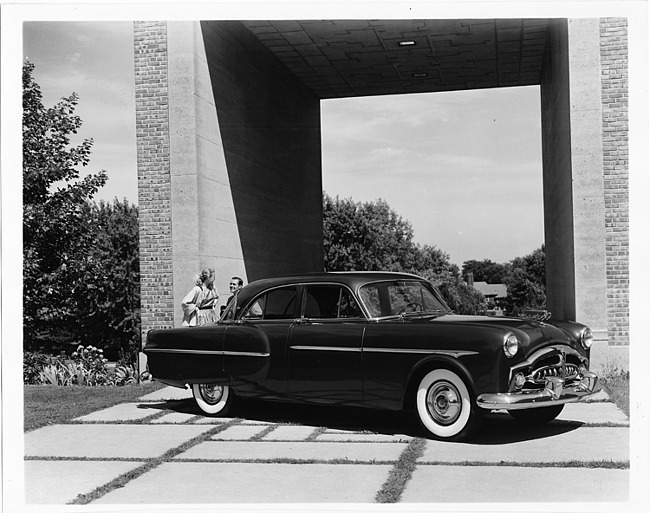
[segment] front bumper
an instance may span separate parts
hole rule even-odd
[[[500,409],[511,410],[536,408],[576,402],[599,391],[598,385],[598,377],[595,373],[588,371],[583,371],[579,382],[574,381],[566,386],[564,377],[548,376],[545,380],[545,387],[541,389],[522,390],[505,393],[491,393],[481,394],[477,399],[477,405],[485,410]]]

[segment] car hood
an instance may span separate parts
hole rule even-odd
[[[429,320],[434,323],[457,324],[480,329],[512,331],[520,340],[524,346],[529,350],[545,345],[559,343],[565,343],[582,352],[582,348],[579,341],[580,333],[586,327],[579,323],[554,319],[550,319],[542,321],[530,318],[457,315],[445,315]]]

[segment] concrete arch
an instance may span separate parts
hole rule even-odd
[[[179,302],[199,267],[216,267],[221,292],[232,274],[244,275],[248,280],[291,272],[304,272],[322,269],[322,229],[320,131],[320,99],[339,97],[532,85],[540,85],[542,100],[545,225],[549,308],[556,316],[590,324],[605,347],[627,345],[627,69],[620,65],[627,56],[625,19],[499,19],[495,20],[377,20],[138,22],[134,24],[138,150],[139,198],[141,225],[142,329],[179,324]]]

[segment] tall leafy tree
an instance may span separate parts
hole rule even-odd
[[[23,93],[23,174],[24,341],[26,349],[36,349],[45,345],[75,343],[66,323],[74,317],[77,306],[75,301],[83,274],[81,270],[90,245],[88,234],[91,224],[87,216],[86,203],[107,180],[105,171],[80,177],[79,167],[88,165],[93,139],[85,139],[78,145],[71,145],[71,138],[83,124],[81,120],[74,112],[79,99],[75,93],[47,109],[43,104],[41,91],[33,76],[34,65],[26,61],[22,71]]]
[[[508,288],[508,306],[510,311],[515,314],[525,309],[544,309],[546,305],[546,296],[545,247],[543,245],[530,254],[523,257],[517,257],[507,264],[507,272],[504,281]]]
[[[380,199],[374,202],[359,203],[349,199],[332,198],[325,193],[323,197],[325,270],[330,271],[355,270],[381,270],[404,271],[412,261],[413,231],[410,223],[394,212],[384,200]]]
[[[375,270],[408,272],[422,276],[437,286],[452,309],[460,313],[475,313],[481,309],[484,296],[461,281],[458,267],[450,263],[448,254],[433,246],[426,245],[422,246],[413,242],[413,231],[410,223],[394,212],[384,199],[365,203],[355,202],[351,199],[332,198],[324,193],[323,197],[324,227],[324,268],[328,271],[361,270]]]
[[[93,242],[88,252],[83,269],[83,301],[78,304],[78,325],[83,337],[93,341],[93,345],[103,348],[107,357],[133,359],[138,350],[140,337],[140,310],[138,212],[136,205],[115,199],[112,203],[101,201],[97,203],[86,203],[87,217],[92,220],[91,237]]]
[[[502,283],[506,274],[506,269],[505,265],[494,262],[489,259],[484,259],[482,260],[469,260],[463,263],[462,272],[464,279],[467,280],[470,273],[472,273],[474,281],[483,281],[492,284]]]

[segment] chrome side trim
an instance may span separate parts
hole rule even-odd
[[[371,347],[366,348],[354,347],[328,346],[290,346],[290,349],[303,350],[331,351],[346,352],[380,353],[405,354],[441,355],[450,356],[454,358],[465,356],[479,354],[475,351],[452,351],[420,349],[385,348]]]
[[[145,347],[145,353],[151,353],[155,352],[162,353],[185,354],[190,354],[213,355],[219,355],[223,353],[219,351],[200,350],[186,349],[176,349],[168,348],[170,349],[160,348],[149,348]]]
[[[174,349],[154,348],[146,349],[145,353],[152,352],[182,354],[189,354],[221,356],[221,355],[228,356],[236,356],[259,357],[269,357],[271,353],[251,352],[225,351],[195,350],[191,349]]]
[[[388,353],[411,354],[443,355],[458,358],[463,356],[476,355],[480,353],[474,351],[464,351],[460,350],[456,351],[450,350],[451,351],[430,349],[418,349],[386,348],[376,348],[371,347],[367,348],[362,348],[364,352]]]
[[[248,352],[226,351],[223,351],[222,354],[226,356],[237,356],[258,357],[269,357],[271,353],[249,352]]]
[[[348,352],[362,352],[362,348],[358,347],[353,347],[331,346],[300,346],[290,346],[289,349],[302,350],[312,350],[325,351]]]

